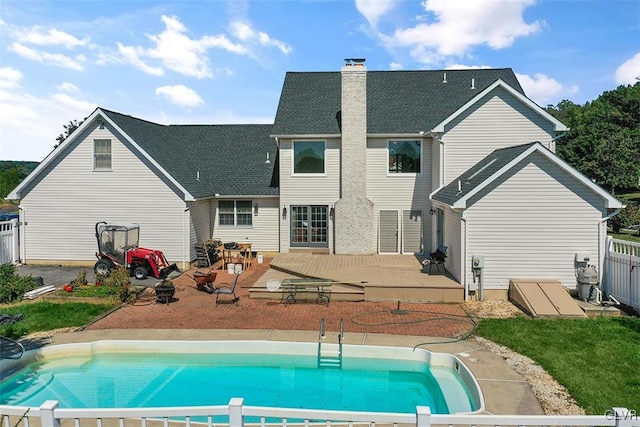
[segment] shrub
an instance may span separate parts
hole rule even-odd
[[[134,289],[132,287],[130,282],[129,269],[122,267],[112,270],[110,274],[102,283],[110,288],[114,294],[118,296],[121,302],[128,302],[130,303],[135,302],[137,296]]]
[[[11,264],[0,265],[0,303],[9,303],[21,300],[25,292],[31,291],[37,287],[35,279],[30,276],[21,276],[16,273],[16,268]]]

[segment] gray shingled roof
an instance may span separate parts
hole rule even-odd
[[[276,163],[277,146],[271,137],[273,125],[161,125],[112,111],[100,109],[146,152],[174,179],[196,198],[208,197],[217,194],[221,196],[278,196],[277,179],[273,180],[273,174]],[[270,162],[265,164],[267,153],[269,153]]]
[[[525,94],[511,68],[500,69],[444,70],[412,71],[367,71],[367,106],[368,132],[373,134],[406,133],[416,133],[420,131],[428,131],[450,116],[459,108],[491,84],[500,79],[520,93]],[[274,135],[323,134],[341,134],[336,116],[341,109],[341,72],[287,72],[273,128]],[[471,79],[474,79],[475,89],[471,89]],[[447,83],[443,83],[444,72],[447,76]]]
[[[433,195],[432,199],[446,204],[450,206],[467,195],[498,171],[532,146],[540,143],[535,142],[496,150],[495,150]],[[460,183],[460,188],[457,184]]]

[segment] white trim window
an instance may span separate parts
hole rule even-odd
[[[326,170],[326,141],[293,141],[293,175],[324,175]]]
[[[396,140],[392,141],[388,141],[388,174],[421,174],[422,154],[422,144],[420,140]]]
[[[112,144],[110,139],[94,139],[94,164],[93,166],[94,170],[99,170],[108,171],[112,170]]]
[[[218,225],[225,227],[252,227],[253,211],[251,200],[218,200]]]

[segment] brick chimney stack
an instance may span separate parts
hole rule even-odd
[[[367,173],[366,168],[367,146],[367,70],[364,65],[365,59],[361,58],[345,59],[345,65],[341,71],[341,121],[342,125],[341,156],[341,197],[335,204],[334,224],[335,230],[335,254],[370,254],[376,252],[375,235],[373,231],[374,221],[374,205],[367,197]]]

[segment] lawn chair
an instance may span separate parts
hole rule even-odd
[[[439,273],[440,270],[440,266],[442,266],[446,275],[448,273],[444,264],[447,256],[446,254],[448,247],[446,246],[440,245],[434,252],[430,253],[427,257],[429,260],[428,267],[429,265],[428,273],[431,274],[432,265],[436,265]],[[423,269],[424,272],[424,266]]]
[[[226,283],[222,283],[212,290],[215,295],[216,293],[216,307],[218,304],[218,300],[220,295],[233,295],[232,303],[236,303],[239,301],[239,297],[235,293],[235,289],[239,280],[240,274],[237,274],[232,284]]]

